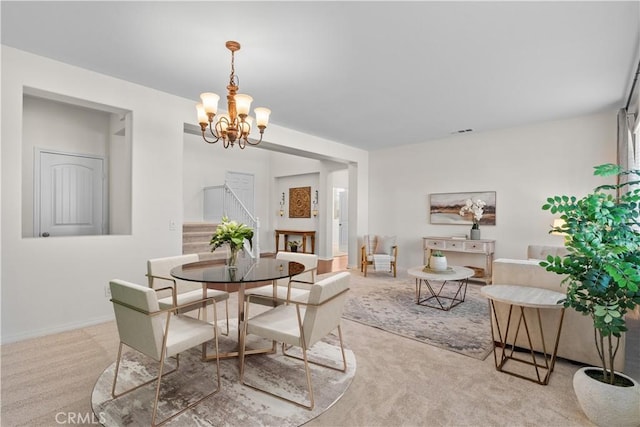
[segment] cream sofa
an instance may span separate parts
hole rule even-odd
[[[547,255],[562,256],[567,252],[563,246],[529,246],[527,259],[497,259],[493,262],[492,279],[492,285],[507,284],[545,288],[564,293],[567,288],[560,284],[564,277],[547,271],[539,265],[540,260],[546,259]],[[594,339],[594,330],[591,317],[583,315],[570,308],[566,308],[557,355],[563,358],[595,366],[601,366]],[[541,310],[542,324],[548,351],[552,350],[551,344],[557,330],[558,310]],[[508,313],[508,305],[496,303],[496,311],[501,325],[506,325]],[[616,360],[616,370],[622,371],[624,366],[625,344],[623,335]],[[524,330],[519,333],[516,345],[521,347],[528,348]],[[538,334],[532,337],[534,349],[541,351],[542,347]],[[512,327],[507,342],[513,343],[515,327]],[[525,315],[532,319],[533,309],[525,309]],[[516,314],[514,309],[512,316]]]

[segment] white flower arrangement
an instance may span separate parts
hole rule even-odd
[[[467,199],[464,206],[460,210],[459,215],[464,217],[469,213],[473,214],[472,215],[473,228],[478,228],[479,222],[483,215],[486,204],[487,203],[479,199],[474,201],[471,199]]]

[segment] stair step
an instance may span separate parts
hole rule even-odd
[[[209,243],[214,232],[202,231],[203,232],[183,232],[183,243],[189,243],[204,242]]]
[[[211,251],[211,247],[208,242],[204,242],[206,243],[187,243],[183,244],[183,254],[202,253],[208,253]]]
[[[183,224],[183,233],[202,232],[207,232],[213,234],[217,226],[217,223],[199,222],[191,222]]]

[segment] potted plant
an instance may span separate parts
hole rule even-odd
[[[297,252],[297,250],[301,242],[293,240],[288,242],[288,246],[290,247],[292,253],[293,252]]]
[[[486,202],[479,199],[474,201],[471,199],[467,199],[464,206],[459,210],[459,215],[463,217],[470,213],[472,214],[472,227],[470,233],[470,240],[480,240],[480,234],[479,223],[483,215]]]
[[[434,250],[431,254],[429,262],[429,268],[436,271],[442,271],[447,270],[447,260],[443,253],[438,250]]]
[[[574,389],[584,413],[597,425],[638,425],[640,418],[640,387],[636,381],[614,370],[614,364],[619,346],[619,340],[626,331],[625,314],[640,305],[640,238],[638,209],[640,205],[639,170],[625,170],[614,164],[595,166],[594,175],[606,177],[617,176],[617,184],[597,186],[593,192],[579,199],[573,196],[557,196],[548,198],[542,209],[561,216],[564,224],[553,227],[551,231],[564,234],[568,253],[565,257],[550,256],[539,264],[548,271],[567,276],[562,283],[568,286],[563,304],[593,318],[595,343],[601,360],[601,367],[580,369],[574,376]],[[594,398],[596,391],[584,390],[592,385],[603,384],[605,396]],[[604,408],[593,408],[597,404],[603,404]],[[622,419],[611,418],[620,415]]]
[[[236,267],[237,257],[239,252],[243,247],[245,239],[249,241],[250,247],[252,247],[253,229],[244,224],[234,221],[230,221],[226,216],[222,218],[222,222],[217,226],[216,231],[213,235],[210,242],[212,252],[219,247],[225,244],[227,244],[229,248],[229,256],[227,264],[230,267]]]

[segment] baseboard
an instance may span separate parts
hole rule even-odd
[[[65,332],[86,327],[92,326],[114,320],[114,314],[96,318],[94,318],[89,320],[78,322],[69,323],[50,328],[44,328],[21,333],[10,335],[3,335],[0,340],[0,344],[4,345],[29,339],[41,337],[58,333]]]

